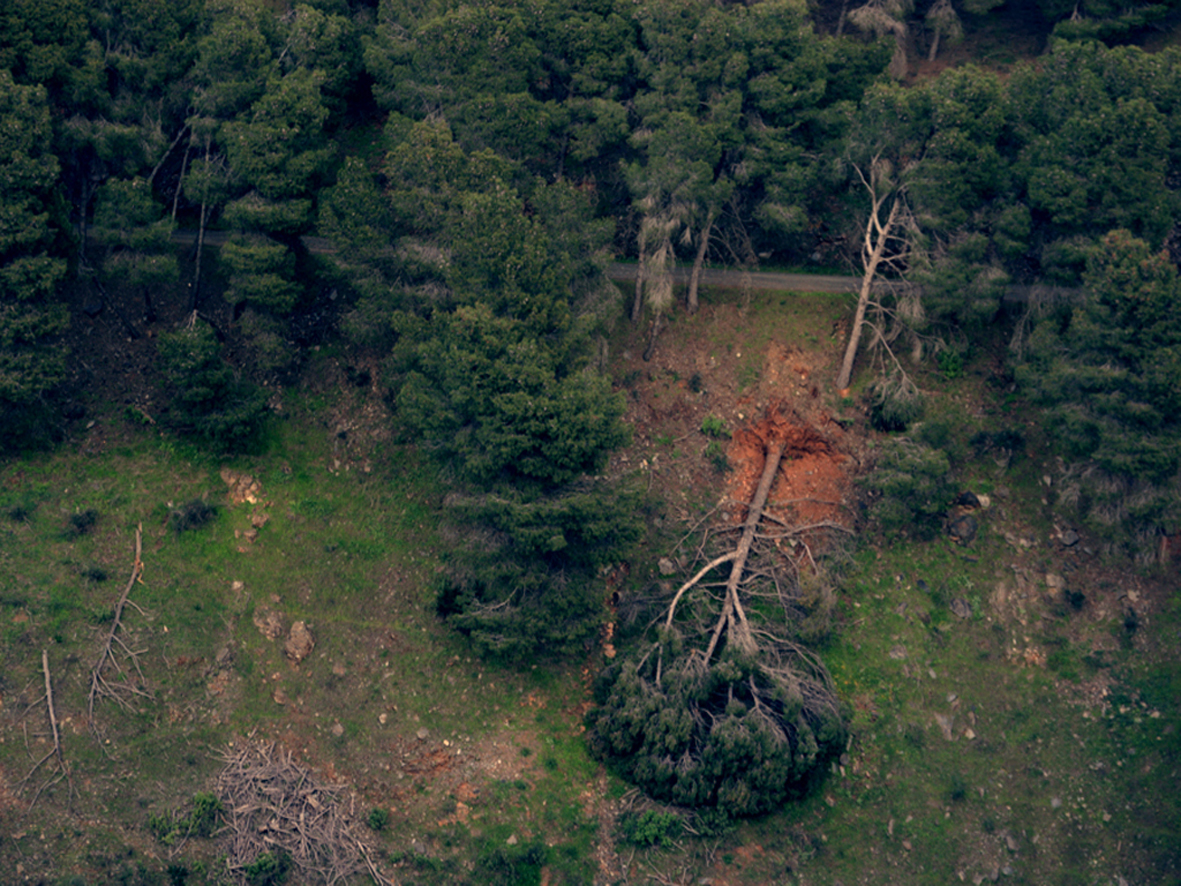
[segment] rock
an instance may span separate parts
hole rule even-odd
[[[416,854],[422,856],[427,855],[427,845],[416,839],[411,842],[411,850]]]
[[[964,738],[970,741],[976,739],[976,734],[971,728],[967,728],[964,733]]]
[[[954,716],[938,714],[934,714],[934,718],[940,729],[943,736],[946,740],[954,740],[953,734]]]
[[[980,508],[985,510],[991,508],[991,497],[985,494],[979,494],[977,498]]]
[[[1055,591],[1063,591],[1066,587],[1065,579],[1061,576],[1053,573],[1046,573],[1045,580],[1047,587]]]
[[[424,726],[416,731],[416,738],[420,741],[425,741],[429,736],[429,731]]]
[[[513,834],[506,840],[506,845],[517,845],[518,841],[517,835]]]
[[[272,698],[275,703],[282,705],[288,704],[289,698],[283,689],[275,689],[272,695]]]
[[[969,491],[965,491],[956,499],[955,504],[958,507],[963,508],[976,509],[981,507],[980,499],[975,494]]]
[[[83,313],[89,318],[94,319],[103,311],[104,303],[100,300],[96,298],[91,298],[86,301],[82,309]]]
[[[912,843],[908,840],[903,840],[902,843],[903,848],[908,852],[912,850]]]
[[[262,495],[261,484],[249,474],[238,472],[227,467],[220,470],[220,476],[228,488],[228,494],[232,504],[240,504],[244,502],[253,504],[258,502]]]
[[[957,542],[965,545],[971,543],[976,537],[978,530],[978,522],[972,515],[964,515],[951,520],[948,526],[948,533]]]
[[[1019,844],[1015,837],[1008,833],[1005,837],[1005,842],[1009,851],[1016,852],[1019,850]]]
[[[906,658],[907,654],[905,648],[900,646],[896,646],[891,649],[888,654],[891,659],[896,660],[901,660]]]
[[[341,737],[344,733],[344,727],[339,722],[335,722],[331,729],[332,734],[337,737]]]
[[[345,666],[341,662],[337,662],[332,665],[332,673],[336,676],[344,676],[346,672]]]
[[[658,562],[658,567],[660,574],[666,576],[674,574],[676,571],[676,564],[669,558],[660,558]]]
[[[970,618],[973,615],[971,605],[963,598],[956,598],[951,602],[950,607],[953,613],[962,619]]]
[[[284,654],[295,664],[299,664],[309,655],[314,647],[314,638],[304,622],[300,620],[293,623],[284,646]]]
[[[1059,809],[1062,805],[1062,801],[1059,797],[1054,797],[1051,801],[1051,805],[1052,809]]]
[[[253,623],[263,635],[272,640],[276,639],[283,634],[283,619],[282,614],[266,606],[257,606],[253,614]]]

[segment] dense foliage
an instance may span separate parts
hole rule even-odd
[[[1044,415],[1071,466],[1060,495],[1071,499],[1111,543],[1128,543],[1151,552],[1154,536],[1175,533],[1181,513],[1181,324],[1177,319],[1181,288],[1175,264],[1126,231],[1114,231],[1089,256],[1084,300],[1049,311],[1031,335],[1028,362],[1021,368],[1022,378],[1045,409]]]
[[[724,652],[713,662],[678,654],[679,638],[670,635],[668,643],[639,661],[625,660],[605,670],[596,685],[596,700],[602,706],[589,716],[591,751],[616,763],[622,772],[653,797],[680,805],[715,808],[729,816],[747,816],[775,809],[788,799],[803,795],[822,773],[827,761],[845,750],[846,718],[834,700],[829,678],[820,662],[793,644],[781,644],[774,654],[750,658],[733,651]]]

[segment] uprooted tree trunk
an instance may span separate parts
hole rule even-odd
[[[675,592],[662,619],[658,640],[641,655],[613,666],[601,677],[596,698],[603,706],[592,715],[591,748],[602,756],[615,758],[626,772],[654,797],[680,804],[717,807],[731,815],[758,814],[809,788],[830,756],[843,750],[846,730],[832,681],[820,660],[796,639],[794,628],[803,606],[800,575],[816,569],[811,549],[820,535],[848,530],[833,520],[799,526],[768,512],[768,501],[789,443],[784,426],[771,417],[760,480],[741,523],[713,527],[697,548],[699,555],[721,543],[725,549],[710,558]],[[724,582],[716,573],[728,565]],[[778,609],[784,621],[767,614]]]

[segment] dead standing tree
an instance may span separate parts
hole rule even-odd
[[[861,250],[863,272],[854,319],[836,383],[837,390],[848,389],[863,329],[870,322],[875,328],[874,345],[888,347],[895,332],[888,332],[882,321],[888,312],[881,302],[872,299],[879,278],[885,271],[904,272],[915,248],[916,228],[906,200],[906,187],[895,177],[893,165],[878,153],[873,156],[868,165],[868,175],[859,164],[853,167],[870,196],[870,209]],[[867,321],[867,311],[874,306],[879,316],[878,322]],[[912,298],[905,307],[912,312],[919,306]]]
[[[806,790],[829,757],[844,749],[846,727],[831,679],[819,658],[797,640],[793,629],[806,605],[802,576],[815,568],[812,548],[822,536],[848,532],[839,522],[826,520],[802,526],[772,513],[767,504],[781,463],[796,441],[783,414],[769,414],[760,481],[740,521],[711,527],[695,548],[703,564],[675,593],[662,619],[656,641],[641,654],[609,668],[600,679],[596,694],[602,707],[592,714],[591,747],[601,756],[615,758],[625,772],[655,798],[691,806],[715,806],[730,815],[759,814]]]

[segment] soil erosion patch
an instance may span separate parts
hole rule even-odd
[[[849,476],[851,456],[842,451],[843,432],[837,424],[829,422],[826,431],[819,429],[786,403],[781,401],[768,407],[763,417],[734,432],[726,455],[735,469],[728,476],[726,500],[731,503],[731,519],[738,521],[745,517],[745,502],[751,501],[764,469],[765,454],[771,441],[783,442],[784,450],[767,502],[765,513],[773,520],[795,528],[838,525],[847,529],[852,529],[853,513],[850,504],[851,482]]]

